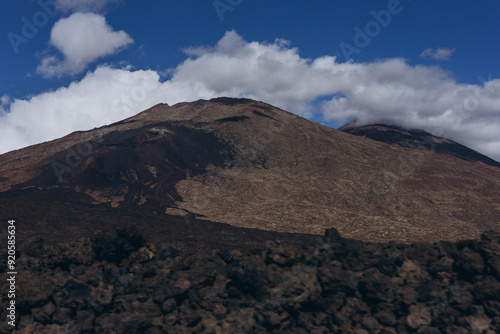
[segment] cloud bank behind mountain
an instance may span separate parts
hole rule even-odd
[[[500,80],[491,78],[479,78],[477,83],[466,84],[455,82],[453,74],[434,66],[411,66],[404,59],[394,58],[365,63],[338,62],[336,57],[327,55],[313,59],[303,58],[290,42],[280,39],[270,42],[247,42],[236,31],[229,31],[213,46],[192,46],[185,49],[186,59],[175,68],[169,70],[170,76],[164,81],[158,71],[115,67],[111,65],[102,65],[66,87],[36,95],[24,100],[13,100],[6,96],[2,97],[0,124],[0,130],[11,139],[0,143],[0,153],[59,137],[76,130],[83,130],[114,122],[135,114],[157,103],[173,103],[224,96],[251,98],[269,103],[306,117],[320,112],[325,119],[341,123],[355,117],[363,121],[382,119],[410,128],[422,128],[434,134],[448,137],[500,161]]]

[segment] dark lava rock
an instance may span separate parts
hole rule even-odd
[[[92,239],[93,243],[93,249],[98,260],[105,260],[109,262],[118,262],[127,257],[134,251],[144,245],[145,240],[133,227],[128,227],[126,228],[121,228],[98,232]]]
[[[491,264],[500,259],[497,234],[484,234],[480,242],[442,243],[431,245],[389,245],[367,244],[341,239],[335,231],[330,230],[324,240],[315,246],[298,247],[273,241],[249,251],[230,251],[187,253],[179,251],[169,245],[146,244],[140,234],[128,227],[100,232],[91,238],[75,242],[52,244],[36,240],[21,253],[17,266],[24,268],[18,282],[17,319],[13,333],[294,333],[492,333],[500,332],[500,283]],[[5,323],[0,326],[0,333],[8,333],[12,330]],[[0,288],[7,291],[6,282],[2,282]],[[3,318],[7,315],[5,308],[0,311]],[[4,293],[2,302],[8,302]]]
[[[478,253],[467,247],[460,251],[455,259],[460,275],[466,279],[470,279],[472,277],[476,275],[482,274],[484,270],[484,262],[482,257]]]

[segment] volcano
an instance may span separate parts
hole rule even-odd
[[[463,160],[493,166],[500,167],[500,163],[480,153],[454,141],[443,137],[435,136],[421,129],[406,129],[399,126],[386,124],[378,122],[373,122],[362,125],[356,119],[339,128],[339,130],[352,134],[369,138],[378,141],[393,145],[409,148],[435,152],[440,154],[452,156],[459,158]]]
[[[500,230],[500,169],[497,164],[472,157],[460,147],[460,155],[443,152],[439,145],[425,150],[408,145],[396,145],[333,129],[264,103],[246,99],[219,98],[172,105],[159,104],[132,117],[104,127],[72,133],[62,138],[0,155],[0,207],[5,219],[17,219],[19,232],[24,236],[38,235],[48,239],[63,240],[88,235],[103,227],[130,224],[137,226],[150,240],[170,240],[176,247],[181,243],[196,246],[230,243],[247,244],[272,237],[299,242],[324,233],[325,229],[336,228],[344,238],[375,242],[402,242],[475,239],[485,230]],[[393,129],[394,133],[372,127],[369,133],[394,137],[403,130]]]

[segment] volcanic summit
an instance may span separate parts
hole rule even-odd
[[[407,145],[393,145],[333,129],[264,103],[246,99],[219,98],[172,105],[160,104],[127,119],[101,128],[73,133],[62,138],[0,155],[0,194],[2,211],[21,222],[20,232],[58,239],[88,235],[98,226],[119,225],[126,221],[138,225],[146,237],[161,238],[170,233],[183,234],[181,222],[192,222],[191,226],[225,226],[230,229],[250,229],[259,233],[285,233],[322,235],[327,228],[336,228],[343,237],[372,242],[398,241],[402,242],[475,239],[485,230],[500,230],[500,168],[495,164],[441,152],[439,148],[424,150]],[[370,133],[380,133],[373,126]]]

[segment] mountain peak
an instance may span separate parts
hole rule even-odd
[[[137,222],[151,238],[161,237],[160,226],[165,219],[176,216],[191,221],[191,217],[209,222],[228,224],[238,228],[251,228],[276,232],[322,235],[326,229],[336,228],[343,237],[375,242],[394,240],[401,242],[451,240],[479,237],[482,231],[498,228],[496,222],[500,214],[496,205],[500,200],[500,169],[464,161],[435,152],[409,150],[401,145],[388,145],[356,136],[321,125],[267,104],[247,99],[219,98],[172,105],[159,104],[135,116],[99,129],[74,133],[60,139],[2,155],[0,162],[0,204],[24,218],[26,231],[49,233],[63,238],[64,233],[84,234],[93,228],[85,219],[92,212],[106,217],[112,223],[120,224],[114,217],[134,217],[143,216],[157,223]],[[422,132],[403,131],[380,123],[350,129],[368,129],[373,132],[393,136],[421,136]],[[65,214],[65,224],[54,225],[50,220],[38,224],[42,209],[49,206],[59,220]],[[38,198],[50,200],[31,201],[35,193]]]
[[[359,122],[358,120],[353,120],[338,129],[342,131],[359,136],[365,137],[392,145],[431,152],[454,157],[467,161],[496,167],[500,167],[500,163],[480,153],[454,141],[443,137],[435,136],[430,133],[420,129],[408,129],[401,126],[392,125],[379,121],[374,121],[366,123]]]

